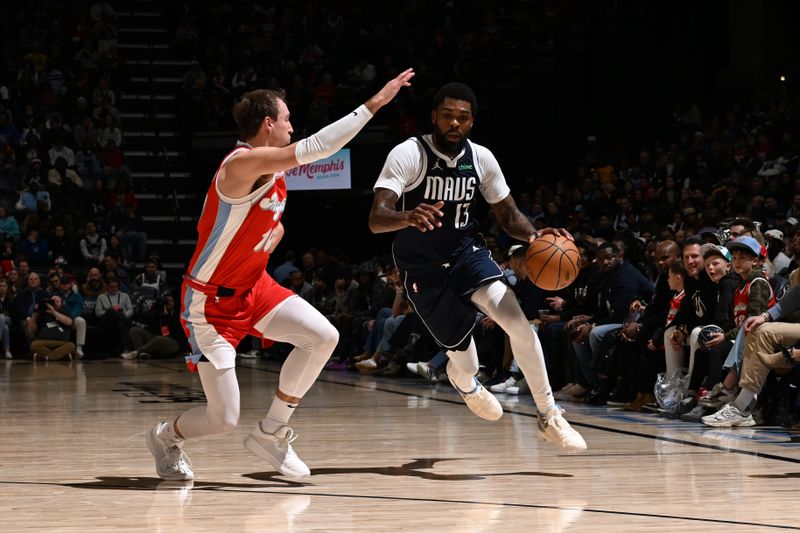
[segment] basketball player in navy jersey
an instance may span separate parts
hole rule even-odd
[[[472,335],[477,309],[494,320],[508,334],[514,355],[530,386],[539,414],[538,429],[540,438],[571,450],[586,450],[586,442],[563,417],[563,411],[554,401],[539,340],[532,330],[513,293],[501,280],[503,273],[493,260],[483,238],[478,232],[478,222],[470,217],[470,210],[479,192],[489,204],[506,232],[519,240],[531,242],[543,234],[570,235],[564,230],[547,228],[537,233],[529,221],[517,208],[498,163],[490,150],[468,140],[478,105],[474,92],[463,83],[447,83],[435,94],[432,110],[433,134],[408,139],[392,150],[374,187],[375,195],[369,219],[370,229],[375,233],[396,231],[393,253],[410,302],[435,339],[448,353],[447,373],[451,383],[476,415],[488,420],[498,420],[502,415],[502,408],[496,398],[475,379],[478,368],[478,356]]]

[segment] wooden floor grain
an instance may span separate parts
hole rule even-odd
[[[198,378],[177,362],[105,360],[80,363],[34,363],[16,360],[0,362],[0,531],[277,531],[584,532],[663,531],[744,532],[800,529],[798,478],[800,474],[800,436],[778,427],[717,430],[645,414],[629,416],[618,410],[565,404],[568,419],[583,433],[590,450],[571,456],[536,439],[533,400],[498,395],[507,412],[499,422],[486,422],[472,415],[447,385],[430,385],[419,380],[376,378],[338,372],[324,372],[291,421],[299,436],[293,447],[312,469],[312,477],[301,483],[282,478],[242,446],[243,439],[266,410],[277,383],[277,365],[247,359],[238,369],[242,393],[242,420],[236,433],[223,437],[188,442],[185,448],[193,464],[196,480],[189,484],[159,480],[143,435],[158,419],[169,418],[204,399]]]

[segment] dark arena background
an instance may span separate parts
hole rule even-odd
[[[7,0],[0,21],[0,485],[1,531],[501,531],[800,531],[796,500],[800,458],[800,271],[800,2],[789,0],[460,0],[354,1]],[[287,231],[266,265],[270,275],[314,306],[339,332],[336,348],[292,419],[295,449],[313,473],[300,481],[283,476],[241,444],[269,407],[292,344],[248,336],[235,348],[242,409],[233,436],[188,440],[185,450],[195,463],[193,483],[158,478],[145,438],[158,420],[172,421],[186,408],[206,405],[209,395],[184,359],[193,350],[181,324],[184,275],[198,242],[197,225],[212,177],[239,137],[231,110],[245,92],[284,88],[296,142],[353,111],[409,66],[417,73],[348,145],[350,186],[291,190],[281,220]],[[431,133],[431,100],[443,83],[463,81],[478,95],[472,139],[495,154],[517,207],[535,229],[564,228],[574,236],[583,259],[577,282],[558,292],[543,291],[527,278],[519,248],[481,196],[470,212],[541,343],[550,387],[589,450],[574,454],[540,440],[539,414],[505,331],[481,313],[473,329],[480,364],[475,383],[498,398],[504,417],[492,423],[473,416],[447,378],[447,355],[421,321],[406,330],[415,310],[390,256],[394,233],[372,234],[368,225],[374,185],[392,148],[412,136]],[[725,334],[715,348],[713,338],[712,324]]]

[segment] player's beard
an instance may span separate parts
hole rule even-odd
[[[444,153],[451,155],[456,155],[460,153],[466,143],[467,137],[462,134],[461,139],[457,142],[450,141],[446,136],[447,132],[443,132],[438,128],[434,128],[432,133],[435,145]]]

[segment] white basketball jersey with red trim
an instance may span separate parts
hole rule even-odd
[[[269,249],[275,229],[279,222],[285,206],[287,191],[283,173],[276,173],[272,180],[243,198],[230,199],[218,192],[217,181],[220,170],[232,156],[243,150],[251,150],[250,146],[240,142],[235,149],[224,158],[211,183],[198,225],[198,244],[188,269],[188,275],[200,282],[237,289],[251,288],[264,271],[269,259]]]

